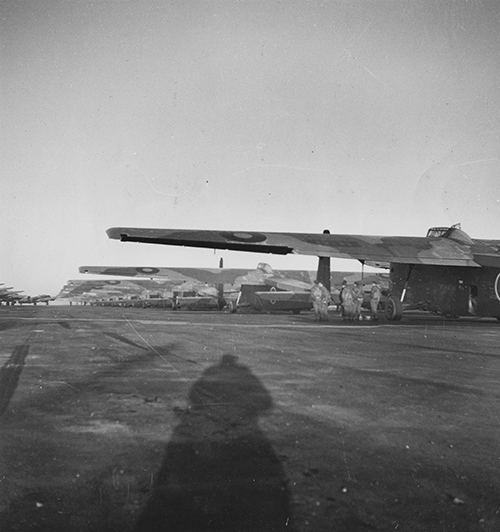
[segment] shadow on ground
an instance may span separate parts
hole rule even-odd
[[[236,356],[224,355],[219,363],[208,368],[190,389],[188,409],[177,412],[179,422],[166,448],[164,458],[150,498],[136,524],[135,531],[201,531],[206,530],[229,531],[257,530],[262,531],[291,530],[288,489],[283,468],[271,445],[258,425],[258,419],[272,407],[271,395],[247,367],[237,363]]]
[[[19,379],[25,364],[25,360],[28,354],[30,345],[24,344],[22,345],[16,346],[11,356],[0,370],[0,416],[4,413],[7,408],[12,397],[17,387]]]

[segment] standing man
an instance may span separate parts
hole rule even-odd
[[[342,317],[344,315],[343,302],[343,294],[347,286],[347,280],[343,279],[341,287],[339,291],[339,304],[337,310],[340,311]]]
[[[361,309],[364,297],[362,284],[360,282],[356,281],[354,284],[353,291],[354,300],[356,308],[355,311],[355,319],[359,320],[360,318],[361,320]]]
[[[330,301],[330,294],[324,285],[316,279],[311,289],[311,298],[313,303],[313,307],[316,321],[328,321],[328,305]]]
[[[370,295],[370,300],[371,316],[373,320],[378,320],[377,312],[381,297],[381,290],[380,286],[376,280],[372,284]]]

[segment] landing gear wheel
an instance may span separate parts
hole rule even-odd
[[[390,321],[397,321],[401,320],[402,316],[402,304],[400,300],[395,297],[391,296],[387,298],[385,305],[385,317]]]

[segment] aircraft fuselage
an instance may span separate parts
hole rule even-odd
[[[391,263],[391,296],[399,299],[405,308],[415,308],[429,311],[444,315],[457,316],[475,315],[479,316],[500,317],[500,269],[491,267],[480,267],[476,268],[451,266],[438,266],[417,264],[411,265],[405,264]]]

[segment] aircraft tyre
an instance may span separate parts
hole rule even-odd
[[[387,298],[385,305],[385,316],[387,320],[392,321],[397,321],[401,320],[402,316],[402,304],[400,300],[395,297],[391,296]]]

